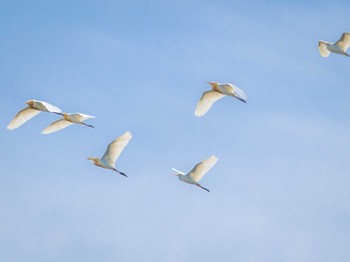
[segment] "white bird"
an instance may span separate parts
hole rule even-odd
[[[350,44],[350,33],[348,32],[344,33],[343,33],[339,40],[337,42],[331,43],[325,41],[321,41],[320,39],[318,46],[320,54],[323,57],[328,57],[330,53],[331,52],[348,56],[350,56],[346,51],[349,48]]]
[[[131,139],[132,138],[132,134],[128,131],[122,135],[109,144],[107,149],[102,158],[92,157],[88,157],[88,160],[91,160],[93,163],[95,165],[103,168],[110,169],[126,177],[128,176],[123,172],[119,171],[115,168],[115,163],[118,158],[124,149]]]
[[[215,82],[207,82],[211,85],[212,89],[203,93],[202,96],[197,104],[195,111],[195,116],[200,117],[207,113],[208,111],[216,101],[224,97],[225,96],[232,96],[240,100],[245,103],[246,103],[247,99],[247,97],[245,93],[235,85],[227,83],[226,84],[222,84]]]
[[[218,160],[218,159],[215,155],[211,155],[208,159],[204,160],[196,165],[188,174],[186,174],[174,168],[171,169],[176,172],[178,173],[174,174],[174,175],[178,176],[179,180],[189,184],[195,185],[209,192],[211,192],[206,188],[205,188],[199,184],[199,182],[206,173],[215,165]]]
[[[82,121],[96,117],[80,113],[61,113],[59,114],[63,116],[63,118],[53,122],[47,127],[42,131],[42,134],[49,134],[60,130],[74,124],[79,124],[94,128],[92,125],[87,124]]]
[[[61,109],[46,102],[35,100],[28,100],[26,103],[28,106],[17,113],[16,115],[9,124],[8,123],[7,129],[12,130],[17,128],[35,116],[41,112],[47,112],[59,114],[63,111]]]

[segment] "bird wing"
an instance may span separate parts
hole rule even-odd
[[[45,110],[46,108],[46,111],[53,113],[61,113],[62,111],[61,109],[55,106],[43,101],[33,100],[35,102],[39,104],[40,104],[40,106],[44,108]]]
[[[80,113],[72,113],[74,114],[69,114],[74,117],[75,117],[81,121],[82,121],[89,119],[94,118],[96,117]]]
[[[199,117],[202,116],[207,113],[207,112],[212,106],[215,102],[225,96],[225,95],[213,90],[211,90],[203,93],[202,96],[197,104],[195,111],[195,116]]]
[[[41,132],[43,134],[49,134],[58,131],[67,127],[71,125],[73,125],[74,124],[63,119],[61,119],[52,123]]]
[[[331,52],[327,49],[327,45],[325,43],[321,42],[319,42],[318,46],[319,52],[322,57],[328,57],[330,53]]]
[[[179,174],[184,175],[186,174],[174,168],[172,168],[173,171]]]
[[[336,43],[344,52],[349,48],[350,44],[350,33],[343,33],[341,37]]]
[[[18,112],[14,118],[13,118],[9,124],[8,123],[7,129],[12,130],[17,128],[35,116],[40,113],[40,111],[27,107]]]
[[[194,180],[197,182],[199,182],[206,173],[215,165],[218,160],[218,158],[214,155],[212,155],[212,156],[205,160],[204,160],[196,165],[189,173],[188,176],[189,176]]]
[[[114,166],[115,163],[118,158],[122,152],[131,139],[132,138],[132,134],[128,131],[122,135],[109,144],[107,149],[102,158],[100,159],[105,161],[112,166]]]

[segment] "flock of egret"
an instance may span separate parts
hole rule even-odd
[[[83,121],[96,117],[80,113],[62,113],[61,109],[46,102],[35,100],[30,100],[26,102],[28,106],[17,113],[6,128],[9,130],[14,130],[41,112],[47,112],[57,114],[62,116],[62,118],[53,122],[41,132],[43,134],[49,134],[60,130],[74,124],[79,124],[93,128],[93,126]],[[207,113],[214,103],[225,96],[229,96],[234,97],[245,103],[247,102],[247,95],[235,85],[228,83],[221,84],[216,82],[207,82],[211,85],[212,89],[203,93],[196,107],[194,115],[200,117]],[[95,157],[87,157],[92,161],[94,165],[104,168],[112,170],[126,177],[128,176],[115,168],[115,162],[131,139],[132,135],[128,130],[109,144],[105,153],[101,158]],[[214,154],[207,159],[202,161],[193,167],[191,171],[186,174],[173,168],[176,173],[174,175],[178,176],[179,180],[189,184],[195,185],[209,192],[209,190],[198,183],[203,177],[216,163],[218,159]],[[321,56],[328,57],[331,52],[347,56],[350,56],[346,51],[350,46],[350,33],[343,33],[339,40],[333,43],[323,41],[319,41],[318,47]]]

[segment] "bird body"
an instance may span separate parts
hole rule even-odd
[[[178,176],[179,180],[180,180],[186,183],[196,185],[198,184],[198,182],[194,180],[191,176],[184,175],[180,175]]]
[[[61,109],[48,103],[43,101],[33,100],[28,100],[26,103],[28,106],[17,113],[16,115],[11,121],[7,127],[7,129],[12,130],[17,128],[35,116],[41,112],[47,112],[59,114],[63,111]]]
[[[97,166],[108,169],[113,170],[115,169],[114,165],[112,165],[105,160],[106,159],[94,157],[90,157],[89,160],[92,160],[96,166]]]
[[[241,89],[234,85],[229,83],[222,84],[215,82],[207,82],[212,86],[212,90],[207,91],[202,94],[202,96],[197,104],[195,111],[195,116],[199,117],[205,115],[216,101],[224,97],[225,96],[231,96],[236,98],[245,103],[246,103],[247,99],[246,95]]]
[[[195,166],[190,172],[186,174],[174,168],[171,169],[176,172],[174,175],[178,176],[179,180],[189,184],[195,185],[209,192],[210,192],[209,189],[205,188],[199,184],[199,182],[208,171],[215,165],[218,160],[218,158],[214,155],[213,155],[207,159],[202,161]]]
[[[74,124],[79,124],[87,126],[93,128],[93,126],[85,123],[84,120],[94,118],[96,117],[80,113],[61,113],[59,114],[63,116],[63,118],[53,122],[41,132],[44,134],[48,134],[59,131],[60,130]]]
[[[132,134],[128,131],[113,141],[108,145],[107,149],[104,154],[101,158],[95,157],[88,157],[88,160],[92,161],[94,165],[104,168],[112,170],[126,177],[128,176],[124,173],[120,171],[115,168],[115,163],[116,161],[119,157],[123,150],[132,138]]]
[[[349,48],[350,44],[350,33],[343,33],[340,39],[337,41],[333,43],[328,42],[320,40],[318,45],[319,49],[320,55],[324,57],[328,57],[330,53],[331,52],[347,56],[350,56],[346,51]]]

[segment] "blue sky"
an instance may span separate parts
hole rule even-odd
[[[350,3],[346,1],[267,1],[154,1],[24,1],[0,1],[0,73],[2,96],[1,138],[0,227],[1,261],[273,261],[349,261],[350,201],[349,187],[350,119],[350,90],[348,83],[350,60],[346,57],[332,54],[326,60],[318,54],[317,40],[336,41],[343,32],[349,31],[348,22]],[[58,106],[68,112],[80,112],[97,116],[89,121],[96,129],[74,126],[47,136],[39,132],[58,117],[44,112],[12,132],[5,129],[7,125],[28,99],[44,100]],[[202,93],[211,87],[205,81],[232,82],[248,94],[248,104],[227,97],[221,100],[202,118],[193,117],[195,106]],[[108,143],[129,129],[135,135],[117,162],[117,168],[130,175],[127,179],[112,172],[93,166],[86,158],[90,156],[102,156]],[[186,171],[214,153],[220,160],[201,182],[210,192],[185,184],[172,175],[171,167]]]

